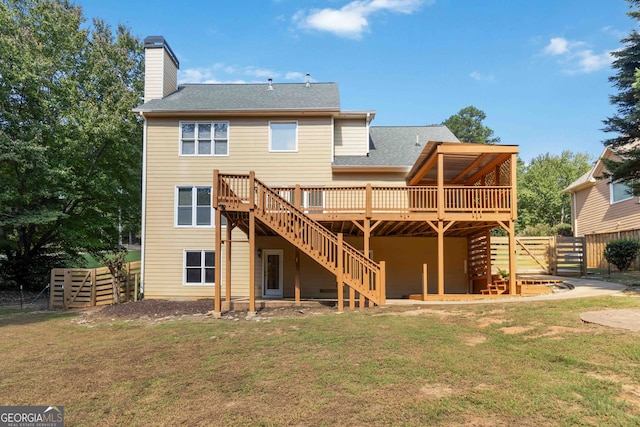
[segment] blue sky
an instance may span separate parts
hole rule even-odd
[[[628,4],[625,0],[328,0],[180,1],[81,0],[75,3],[83,7],[86,18],[98,17],[113,25],[124,23],[138,36],[163,35],[180,60],[180,82],[265,82],[271,76],[275,82],[301,82],[308,71],[315,81],[340,83],[342,110],[376,110],[374,125],[423,125],[439,123],[466,106],[473,105],[487,113],[485,122],[505,144],[519,144],[521,157],[526,161],[543,153],[558,154],[564,150],[589,153],[594,158],[603,151],[602,139],[612,136],[601,132],[602,120],[615,113],[608,96],[616,92],[607,79],[613,74],[609,52],[623,47],[619,41],[635,27],[635,22],[626,15]]]

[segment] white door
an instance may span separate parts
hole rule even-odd
[[[279,298],[283,297],[283,250],[267,249],[262,251],[263,267],[263,297]]]

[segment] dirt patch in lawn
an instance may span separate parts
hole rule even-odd
[[[318,304],[317,306],[309,307],[290,306],[263,308],[258,311],[255,316],[248,316],[247,310],[231,311],[223,312],[220,318],[215,318],[212,311],[213,307],[213,300],[205,299],[190,301],[149,300],[138,301],[81,310],[75,322],[81,324],[87,324],[117,322],[143,321],[155,323],[189,317],[192,320],[210,321],[225,320],[238,321],[242,320],[251,321],[267,321],[272,318],[299,316],[336,312],[335,308]]]

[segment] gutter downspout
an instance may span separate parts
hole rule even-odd
[[[141,208],[141,262],[140,285],[140,294],[144,296],[144,289],[145,265],[146,243],[146,199],[147,163],[147,121],[142,112],[138,113],[143,119],[143,136],[142,181],[142,188],[141,195],[142,199]]]
[[[576,208],[576,204],[577,202],[576,197],[576,193],[572,191],[572,202],[571,211],[573,222],[573,233],[574,237],[578,237],[578,226]]]

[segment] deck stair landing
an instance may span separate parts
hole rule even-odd
[[[385,294],[384,263],[379,264],[368,258],[355,248],[344,241],[341,234],[336,235],[290,203],[251,174],[245,175],[222,174],[214,170],[214,207],[223,209],[224,214],[248,216],[251,211],[257,220],[292,244],[336,276],[338,283],[343,283],[365,298],[377,305],[385,304]]]

